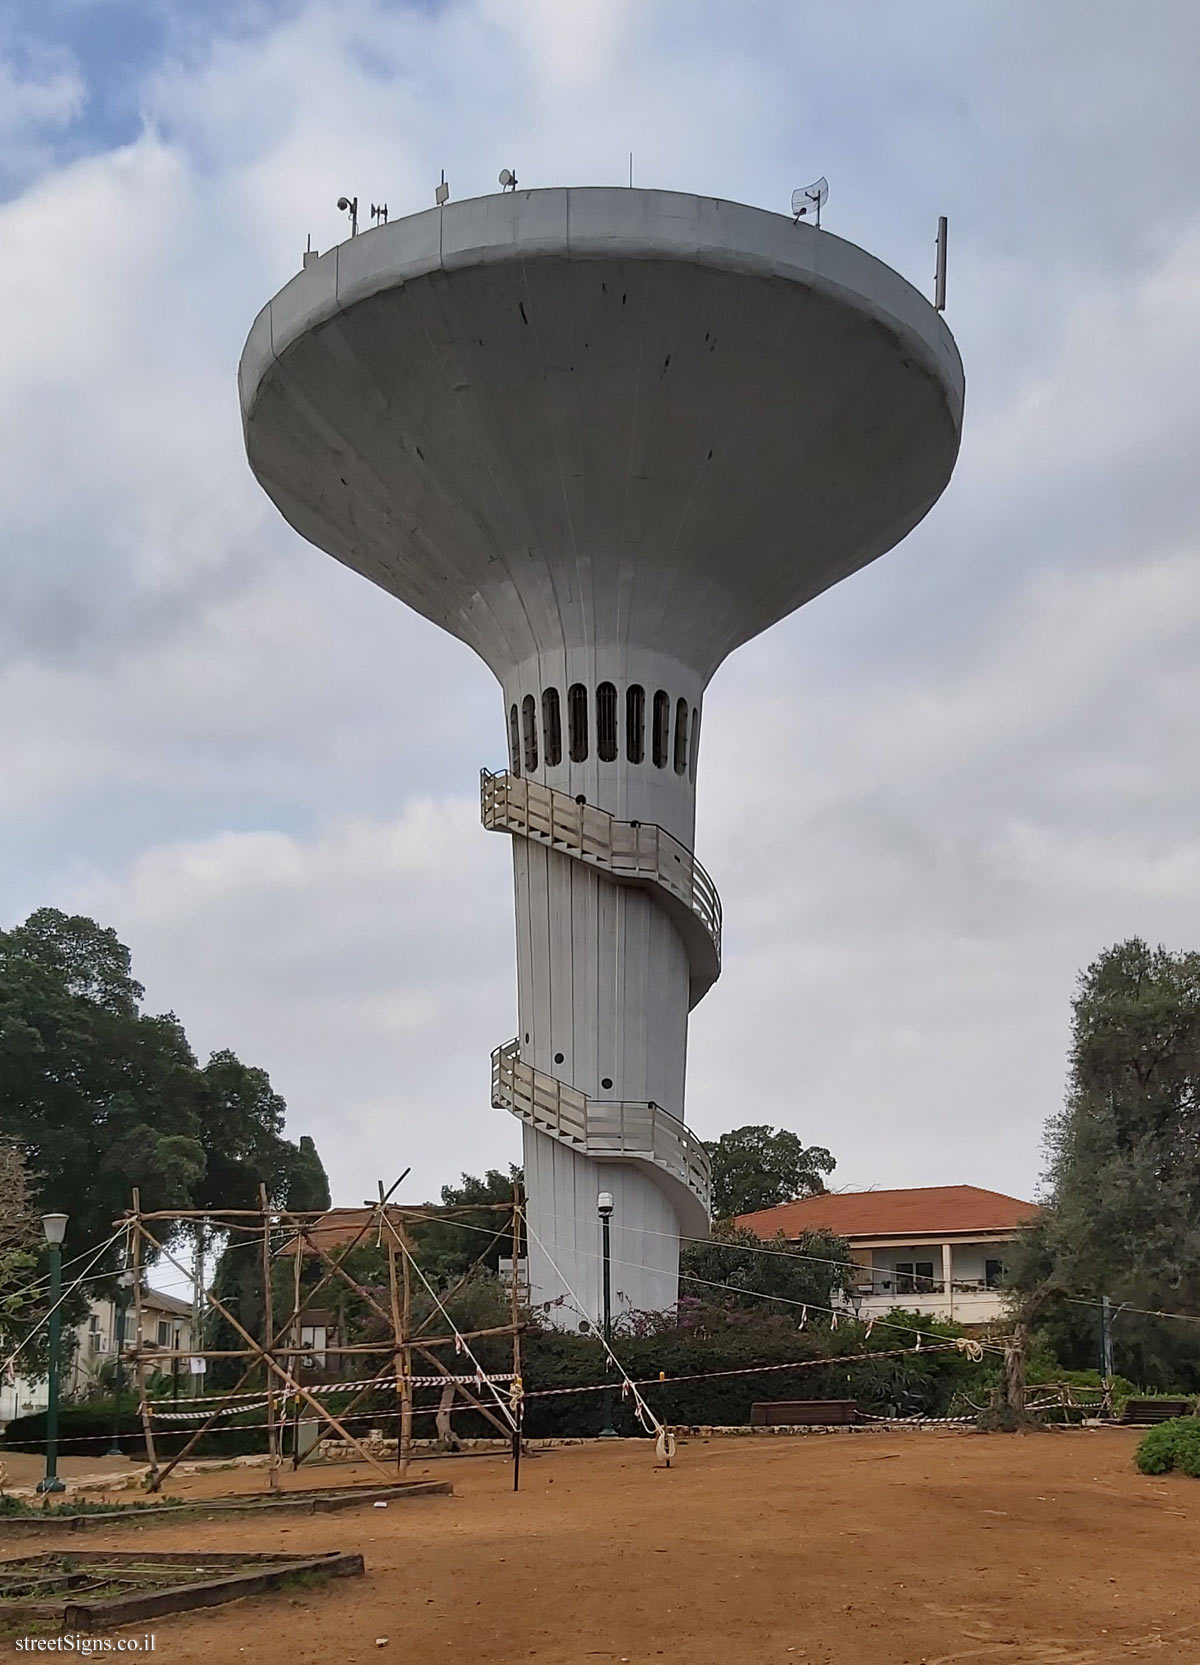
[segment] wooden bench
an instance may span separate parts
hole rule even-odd
[[[1149,1426],[1171,1419],[1195,1414],[1196,1400],[1192,1398],[1131,1398],[1126,1401],[1122,1419],[1123,1423],[1141,1426]]]
[[[752,1403],[750,1422],[751,1427],[815,1425],[822,1426],[842,1426],[857,1422],[857,1405],[855,1400],[818,1400],[770,1401]]]

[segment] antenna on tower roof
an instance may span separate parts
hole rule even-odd
[[[450,195],[450,190],[445,178],[444,168],[441,172],[440,182],[435,188],[435,203],[439,206],[444,206]]]
[[[388,205],[385,203],[380,205],[371,204],[370,212],[371,218],[378,221],[382,224],[386,224],[388,219]]]
[[[793,191],[791,201],[791,211],[794,217],[794,223],[798,223],[800,219],[815,216],[816,229],[820,229],[820,220],[821,208],[828,197],[829,188],[827,179],[823,176],[809,186]]]
[[[510,190],[515,191],[518,183],[517,177],[513,171],[507,168],[503,168],[500,172],[498,180],[503,190]]]

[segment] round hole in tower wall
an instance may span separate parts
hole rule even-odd
[[[607,1090],[613,1088],[613,1082],[611,1078],[606,1077],[602,1079],[601,1084],[602,1088]]]
[[[576,803],[580,805],[586,805],[586,797],[582,794],[578,794],[575,799]]]
[[[525,1043],[528,1044],[530,1041],[530,1035],[527,1031],[524,1036]]]
[[[564,1061],[564,1055],[561,1051],[554,1054],[554,1062],[560,1066]]]

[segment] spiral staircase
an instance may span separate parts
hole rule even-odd
[[[481,772],[481,819],[485,828],[538,842],[605,873],[613,883],[643,888],[668,915],[686,947],[689,970],[689,1006],[693,1008],[720,975],[721,904],[713,882],[690,850],[658,825],[623,820],[543,784],[510,772]],[[674,1204],[684,1235],[708,1234],[711,1165],[702,1144],[679,1119],[655,1103],[590,1098],[574,1086],[533,1067],[521,1058],[519,1042],[513,1039],[492,1054],[492,1103],[547,1135],[597,1161],[619,1161],[645,1170]]]

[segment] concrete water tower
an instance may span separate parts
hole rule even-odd
[[[599,1315],[598,1192],[612,1192],[613,1285],[627,1306],[662,1309],[676,1300],[679,1238],[708,1233],[707,1156],[683,1119],[688,1014],[720,974],[721,910],[716,888],[693,852],[695,787],[705,687],[734,648],[894,546],[920,521],[946,487],[958,450],[963,391],[962,364],[943,318],[907,281],[856,246],[778,215],[719,200],[651,190],[592,188],[521,191],[445,205],[355,237],[307,265],[257,316],[242,356],[240,382],[248,460],[258,480],[296,531],[474,648],[502,684],[508,768],[482,777],[483,824],[513,836],[518,965],[518,1035],[492,1056],[492,1102],[521,1118],[529,1213],[531,1298],[555,1302],[562,1321]],[[729,1123],[758,1119],[751,1103],[730,1104]]]

